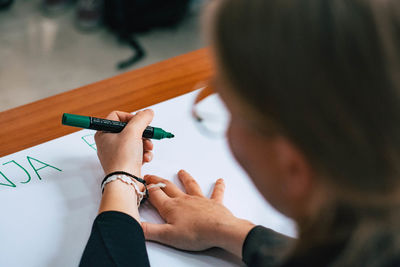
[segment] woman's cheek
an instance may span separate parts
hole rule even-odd
[[[245,168],[246,170],[248,167],[248,161],[250,160],[251,156],[248,150],[250,147],[249,141],[251,137],[249,137],[246,133],[246,132],[242,126],[237,124],[233,121],[231,121],[230,125],[229,125],[227,133],[228,143],[232,152],[232,153],[241,166]]]
[[[276,156],[270,143],[263,139],[255,132],[244,126],[240,123],[231,123],[227,132],[228,142],[233,155],[250,177],[260,191],[264,194],[268,188],[275,188],[274,183],[274,177],[279,177],[276,160]]]

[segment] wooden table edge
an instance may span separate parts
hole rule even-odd
[[[7,155],[77,131],[78,128],[62,126],[61,121],[62,113],[71,113],[103,117],[113,110],[134,111],[161,102],[197,89],[200,83],[209,80],[214,71],[207,47],[195,51],[128,72],[97,82],[24,105],[0,112],[0,127],[2,131],[0,135],[1,144],[0,157]]]

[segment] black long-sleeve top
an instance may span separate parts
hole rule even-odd
[[[115,211],[107,211],[98,215],[94,221],[91,234],[81,259],[80,266],[85,267],[93,266],[100,267],[111,267],[116,266],[120,267],[125,266],[150,266],[146,248],[144,235],[141,226],[134,218],[127,214]]]
[[[105,266],[109,267],[114,266],[150,266],[145,244],[143,231],[139,223],[133,218],[125,213],[113,211],[109,211],[101,213],[97,216],[93,224],[91,235],[84,251],[80,264],[81,267],[92,266]],[[255,226],[249,233],[243,247],[243,260],[248,266],[253,266],[262,259],[262,263],[268,262],[269,265],[276,263],[275,252],[285,246],[290,239],[287,237],[261,226]],[[268,251],[268,255],[263,255],[263,250]]]
[[[261,226],[255,226],[248,234],[244,242],[242,251],[243,261],[249,266],[278,266],[282,267],[297,266],[330,266],[334,263],[338,266],[374,266],[385,267],[400,266],[400,250],[395,233],[399,233],[397,229],[393,230],[377,226],[374,233],[364,236],[366,241],[356,245],[365,248],[351,251],[350,263],[337,264],[346,256],[346,249],[352,242],[350,236],[330,242],[317,245],[301,254],[292,254],[288,257],[288,250],[291,246],[293,239]],[[98,267],[105,266],[109,267],[116,266],[149,266],[149,261],[146,249],[143,231],[139,223],[132,217],[124,213],[113,211],[107,211],[98,215],[94,221],[91,234],[80,262],[80,267],[94,266]]]

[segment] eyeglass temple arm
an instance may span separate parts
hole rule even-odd
[[[213,87],[209,84],[206,85],[206,86],[202,88],[198,95],[196,97],[192,107],[192,115],[197,121],[201,121],[203,120],[197,113],[195,109],[196,104],[197,104],[210,95],[214,93],[214,91]]]
[[[198,95],[197,95],[195,99],[194,104],[196,104],[203,100],[205,98],[214,93],[214,91],[212,87],[213,86],[208,85],[206,86],[202,89],[201,90]]]

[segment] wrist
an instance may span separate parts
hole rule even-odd
[[[138,207],[136,203],[137,201],[137,196],[136,192],[132,186],[125,183],[120,180],[116,180],[109,183],[105,186],[103,195],[99,210],[99,213],[112,210],[117,211],[123,212],[130,215],[138,221],[140,220],[139,216]]]
[[[105,170],[106,177],[107,177],[113,174],[121,174],[129,176],[132,181],[138,186],[139,190],[139,191],[143,191],[145,189],[144,182],[143,178],[140,175],[140,170],[135,172],[136,171],[129,170],[126,168],[114,168],[106,171]]]
[[[235,219],[225,224],[221,224],[218,230],[218,234],[216,235],[217,239],[217,246],[241,258],[242,258],[242,250],[244,242],[247,236],[251,229],[255,227],[255,225],[249,221],[243,219],[235,218]]]
[[[105,169],[104,170],[105,174],[107,175],[111,173],[121,171],[126,172],[135,176],[140,177],[141,177],[141,169],[139,168],[135,168],[121,167],[115,166],[117,167],[113,167]]]

